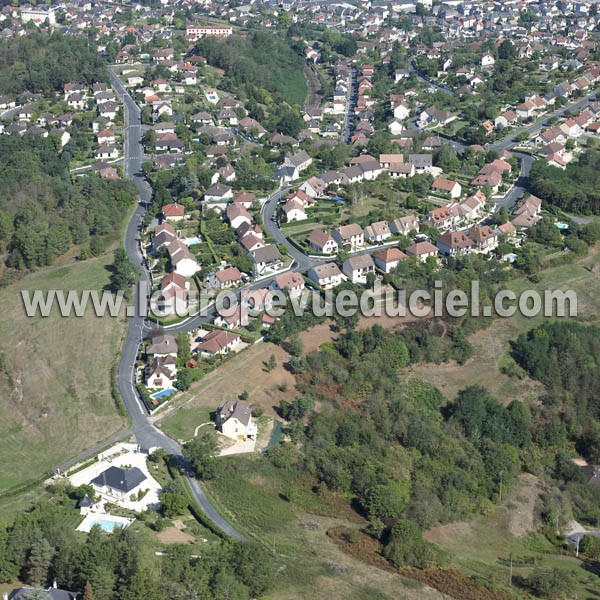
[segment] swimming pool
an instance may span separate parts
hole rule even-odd
[[[99,526],[101,530],[107,533],[113,533],[116,529],[127,528],[133,521],[133,519],[109,515],[88,514],[77,528],[77,531],[89,533],[90,530],[95,526]]]
[[[111,533],[117,528],[122,528],[123,525],[110,520],[101,519],[97,519],[91,523],[92,527],[98,525],[103,531]]]
[[[151,395],[151,398],[156,399],[164,398],[173,394],[177,391],[175,388],[167,388],[167,389],[156,392],[157,393]]]
[[[184,244],[188,245],[186,246],[196,245],[201,243],[201,241],[199,237],[189,237],[182,240]]]

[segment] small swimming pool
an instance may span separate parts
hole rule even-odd
[[[103,531],[111,533],[117,528],[122,528],[123,526],[122,524],[114,522],[115,521],[100,519],[92,521],[91,526],[99,526]]]
[[[555,225],[559,230],[567,230],[569,227],[570,226],[566,223],[557,222]]]
[[[167,389],[156,392],[157,393],[151,395],[151,398],[156,399],[160,399],[169,396],[173,394],[177,391],[175,388],[167,388]]]
[[[95,526],[99,526],[101,530],[107,533],[113,533],[115,530],[127,528],[133,521],[133,519],[109,515],[88,514],[77,528],[77,531],[88,533]]]
[[[346,200],[342,197],[332,197],[331,199],[336,202],[342,202]]]
[[[184,244],[188,245],[186,246],[196,245],[201,243],[201,241],[199,237],[189,237],[182,240]]]

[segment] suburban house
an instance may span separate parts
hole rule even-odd
[[[252,217],[241,203],[234,202],[227,205],[226,211],[226,215],[229,222],[232,228],[237,230],[243,223],[250,225],[252,222]]]
[[[525,229],[530,227],[536,223],[540,219],[541,205],[542,201],[538,198],[530,194],[527,198],[523,199],[514,212],[514,217],[512,220],[513,225],[518,228]]]
[[[310,248],[317,252],[324,254],[332,254],[338,251],[338,245],[332,236],[332,235],[321,230],[315,229],[311,233],[307,239]]]
[[[178,238],[177,237],[174,227],[168,223],[161,223],[155,230],[151,240],[152,249],[156,252],[162,247],[167,245]]]
[[[397,248],[389,248],[374,255],[374,259],[376,267],[385,273],[389,273],[398,266],[399,262],[408,258],[406,254]]]
[[[195,257],[184,243],[179,240],[174,240],[167,247],[173,271],[185,277],[191,277],[201,269]]]
[[[438,229],[446,229],[452,226],[455,222],[455,217],[448,207],[445,206],[430,210],[426,219],[429,224]]]
[[[140,489],[140,487],[147,479],[146,475],[137,467],[126,469],[119,467],[111,466],[91,481],[90,483],[99,495],[103,496],[111,500],[124,500],[137,493]]]
[[[174,202],[164,205],[162,210],[163,216],[167,221],[179,221],[185,218],[185,207],[177,202]]]
[[[241,338],[239,334],[231,331],[227,331],[219,329],[214,329],[207,334],[202,338],[201,342],[196,345],[196,350],[202,354],[209,355],[224,355],[235,349],[241,342]]]
[[[208,277],[208,282],[213,288],[220,289],[224,289],[236,286],[242,282],[241,273],[237,267],[231,266],[211,274]]]
[[[458,117],[448,111],[442,110],[435,107],[429,107],[420,113],[419,117],[421,122],[425,124],[438,124],[445,125],[456,119]]]
[[[436,244],[442,254],[452,256],[456,255],[467,254],[473,247],[473,242],[470,237],[461,231],[455,232],[447,231],[437,240]]]
[[[507,127],[516,125],[517,121],[517,113],[511,110],[508,110],[496,118],[494,122],[495,127],[502,129]]]
[[[346,281],[346,278],[336,263],[332,262],[330,263],[320,264],[313,267],[307,272],[307,277],[324,289],[331,289]]]
[[[409,154],[408,161],[409,164],[413,165],[414,169],[417,174],[430,173],[432,172],[433,165],[432,160],[432,154]]]
[[[53,587],[44,589],[42,588],[22,587],[3,594],[3,600],[27,600],[31,598],[40,598],[46,600],[76,600],[79,593],[63,590],[58,588],[56,582],[55,582]]]
[[[436,177],[432,184],[432,190],[438,193],[449,196],[451,198],[456,198],[460,197],[462,190],[461,185],[457,182],[452,180],[448,180],[440,177]]]
[[[282,273],[276,276],[271,286],[274,289],[287,292],[291,298],[300,297],[305,287],[305,282],[303,276],[299,273],[292,271],[287,271],[289,272]]]
[[[147,356],[171,356],[176,358],[177,356],[178,349],[175,337],[170,335],[159,333],[157,333],[151,337],[150,342],[146,349]]]
[[[250,255],[254,263],[254,270],[256,277],[262,274],[267,270],[275,270],[281,266],[283,259],[277,247],[277,246],[270,244],[253,250]]]
[[[239,400],[228,400],[216,410],[216,426],[226,437],[238,441],[243,441],[249,439],[254,439],[257,434],[257,426],[253,421],[251,410],[248,404]]]
[[[342,271],[346,277],[354,283],[366,283],[368,274],[375,273],[375,265],[372,258],[369,254],[364,254],[351,257],[344,262],[342,267]]]
[[[225,203],[233,197],[233,192],[231,187],[224,184],[219,183],[209,187],[205,192],[204,198],[204,202],[209,206],[212,204],[221,204]]]
[[[364,246],[364,233],[361,227],[357,224],[348,224],[350,225],[340,226],[332,232],[332,236],[340,248],[345,246],[349,246],[351,250],[355,250],[363,246]]]
[[[161,305],[162,310],[168,314],[182,314],[187,306],[189,284],[183,276],[177,273],[173,272],[166,275],[161,281],[160,287],[163,298]]]
[[[312,163],[312,159],[306,152],[302,150],[294,154],[286,156],[283,163],[283,167],[290,167],[295,170],[298,174],[308,168]]]
[[[428,240],[423,242],[418,242],[406,248],[405,252],[409,257],[413,256],[418,258],[422,262],[426,262],[427,258],[433,258],[437,257],[438,253],[438,248],[432,244]]]
[[[420,226],[419,221],[417,217],[413,215],[408,215],[408,216],[397,218],[390,222],[390,230],[396,235],[410,235],[411,232],[419,232]]]
[[[476,226],[472,228],[469,233],[469,237],[473,242],[475,251],[482,253],[487,253],[495,249],[498,245],[498,236],[489,226],[486,225],[482,226]]]
[[[304,205],[301,201],[296,198],[294,198],[287,201],[282,207],[282,212],[284,215],[286,223],[287,222],[299,221],[307,219],[307,216],[305,210]]]
[[[176,373],[176,359],[171,356],[161,357],[163,356],[155,356],[149,365],[147,365],[144,371],[144,377],[147,388],[156,389],[162,390],[172,388]]]
[[[391,237],[392,234],[389,226],[386,221],[379,221],[381,222],[376,222],[369,225],[364,229],[364,236],[369,242],[374,243],[382,242]]]

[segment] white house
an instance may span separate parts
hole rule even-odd
[[[241,441],[249,439],[255,439],[257,432],[257,426],[253,420],[251,410],[247,403],[237,400],[229,400],[217,409],[216,424],[221,433],[229,438],[237,441]]]

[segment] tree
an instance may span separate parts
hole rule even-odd
[[[6,583],[14,581],[18,574],[18,570],[13,560],[12,553],[9,549],[8,544],[8,532],[4,527],[0,526],[0,583]]]
[[[163,490],[160,497],[162,513],[166,518],[173,518],[182,514],[185,512],[188,506],[188,502],[184,491],[180,485],[173,482],[167,485]]]
[[[399,567],[409,566],[413,567],[422,568],[435,564],[438,559],[436,550],[432,545],[422,539],[421,533],[415,525],[406,519],[400,519],[391,530],[388,542],[383,549],[383,554],[394,566]]]
[[[190,462],[197,477],[201,479],[210,479],[214,477],[216,473],[216,462],[217,442],[215,436],[210,432],[202,432],[183,447],[183,457]]]
[[[277,366],[277,362],[274,354],[271,354],[269,360],[265,362],[265,369],[267,372],[271,372]]]
[[[95,600],[93,590],[91,584],[89,580],[87,580],[84,589],[83,600]]]
[[[47,583],[49,570],[53,559],[54,552],[47,539],[43,535],[39,529],[31,546],[27,564],[27,580],[31,585],[40,587]]]
[[[111,289],[116,292],[122,290],[128,298],[131,286],[140,278],[140,272],[137,266],[130,262],[123,247],[119,248],[115,251],[110,280],[111,282]]]
[[[546,570],[536,569],[532,575],[527,580],[527,585],[536,596],[550,600],[566,598],[568,597],[573,584],[573,577],[570,571],[555,568]]]

